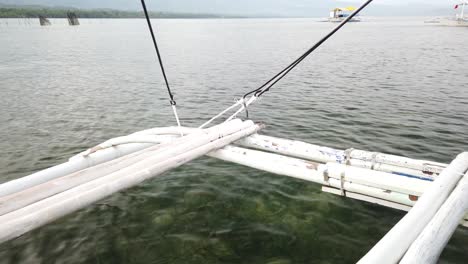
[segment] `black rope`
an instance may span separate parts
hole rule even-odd
[[[173,94],[172,93],[169,85],[161,57],[157,43],[153,30],[152,26],[147,10],[146,5],[144,0],[141,0],[142,5],[146,19],[153,42],[157,55],[158,59],[161,69],[165,82],[166,86],[170,99],[171,106],[172,105],[176,105]]]
[[[244,100],[247,96],[253,94],[258,97],[259,97],[269,90],[301,62],[309,55],[319,47],[342,27],[348,22],[363,9],[374,0],[369,0],[365,2],[365,3],[349,16],[330,32],[309,49],[298,58],[281,71],[261,86],[258,88],[247,93],[243,96]]]

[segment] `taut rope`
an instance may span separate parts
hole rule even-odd
[[[178,116],[176,106],[176,102],[172,93],[170,87],[165,71],[161,57],[157,43],[150,19],[148,13],[145,2],[144,0],[141,0],[142,5],[143,9],[149,29],[156,52],[159,63],[164,79],[168,93],[170,99],[170,103],[172,107],[173,111],[177,124],[180,129],[181,126],[180,121]],[[183,135],[181,131],[181,136]]]
[[[283,78],[293,69],[308,56],[319,47],[327,40],[332,36],[355,16],[369,4],[374,0],[367,0],[364,4],[357,9],[337,26],[330,32],[326,35],[310,48],[294,61],[266,82],[261,86],[243,95],[242,99],[237,102],[221,112],[200,127],[204,127],[210,123],[214,120],[241,103],[242,103],[241,107],[232,115],[225,121],[235,118],[238,114],[247,109],[247,107],[258,99],[262,95],[269,90]],[[252,96],[248,99],[246,98],[250,95]]]

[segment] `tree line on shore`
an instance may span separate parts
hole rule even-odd
[[[143,12],[139,11],[128,11],[108,9],[96,9],[88,10],[72,8],[56,8],[40,7],[0,6],[0,18],[37,18],[40,16],[51,18],[67,18],[67,12],[75,12],[79,18],[144,18]],[[153,18],[221,18],[226,16],[210,14],[174,13],[164,12],[150,12],[150,16]]]

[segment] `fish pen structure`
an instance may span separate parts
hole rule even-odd
[[[50,26],[51,24],[51,23],[47,17],[41,15],[40,17],[39,15],[39,21],[41,26]]]
[[[76,13],[72,12],[67,12],[67,19],[70,26],[75,26],[80,25],[80,23],[78,19],[78,15],[77,17]]]

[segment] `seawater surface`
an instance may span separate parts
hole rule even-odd
[[[0,263],[354,263],[403,217],[403,212],[321,192],[319,185],[259,171],[209,158],[202,158],[138,186],[113,195],[95,204],[0,246]],[[465,51],[468,40],[468,29],[424,25],[424,18],[380,18],[347,25],[308,58],[250,109],[250,118],[268,125],[262,133],[343,149],[351,147],[449,163],[458,153],[468,149],[468,58]],[[148,128],[175,125],[145,20],[82,20],[81,26],[69,27],[63,21],[53,20],[51,27],[39,27],[36,20],[0,20],[0,182],[5,182],[66,161],[70,156],[110,138]],[[169,80],[174,91],[183,125],[198,126],[249,90],[257,87],[284,67],[335,26],[310,19],[221,19],[217,20],[153,20]],[[458,228],[442,255],[440,263],[465,263],[468,258],[468,229]]]

